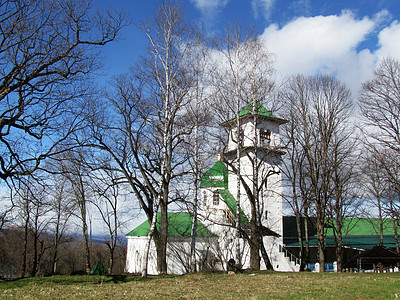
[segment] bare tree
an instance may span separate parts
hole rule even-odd
[[[390,218],[392,223],[395,237],[396,245],[396,249],[399,254],[399,250],[398,229],[400,217],[399,211],[400,209],[400,169],[399,171],[400,156],[398,152],[386,147],[386,149],[382,149],[379,153],[379,166],[385,176],[386,184],[385,194],[386,201],[383,203],[384,205],[385,214]]]
[[[399,186],[397,165],[400,155],[400,65],[399,61],[392,58],[384,58],[375,72],[374,79],[363,84],[359,100],[362,113],[364,117],[364,125],[370,132],[365,134],[369,137],[369,147],[373,153],[377,153],[377,160],[386,180],[389,205],[390,217],[392,218],[395,232],[397,232],[397,223],[398,217],[396,203],[399,196]],[[397,243],[397,251],[399,251],[398,241]],[[375,150],[382,149],[379,153]],[[390,157],[389,161],[386,157]],[[377,175],[382,173],[380,171]]]
[[[376,148],[374,152],[372,147],[369,150],[362,159],[362,176],[361,183],[368,206],[364,214],[369,217],[377,210],[378,216],[379,228],[376,230],[380,237],[380,245],[383,245],[384,239],[384,226],[387,216],[385,210],[385,204],[387,201],[387,182],[385,174],[380,163],[380,154],[383,149]],[[371,210],[371,204],[374,209]]]
[[[325,270],[325,228],[328,218],[328,207],[331,200],[338,196],[333,193],[340,193],[339,187],[331,184],[338,172],[346,163],[335,154],[338,150],[342,151],[343,142],[347,140],[347,136],[351,106],[350,90],[334,78],[327,76],[305,77],[300,74],[289,79],[286,97],[297,111],[298,133],[294,146],[299,148],[304,155],[304,159],[301,163],[302,175],[301,183],[307,184],[306,190],[316,212],[319,262],[321,266],[321,271]],[[340,197],[345,196],[341,193]]]
[[[49,219],[47,214],[50,210],[50,208],[45,190],[45,186],[36,180],[28,180],[28,178],[24,178],[19,181],[18,189],[16,190],[17,196],[17,202],[18,214],[22,221],[24,231],[23,238],[22,277],[23,277],[29,272],[30,276],[36,276],[39,271],[40,262],[44,254],[48,247],[45,247],[44,241],[42,237],[43,233],[48,229]]]
[[[119,174],[110,167],[106,167],[96,174],[93,174],[90,186],[97,195],[96,199],[92,203],[97,209],[106,228],[109,238],[106,244],[109,251],[109,258],[108,273],[112,275],[117,247],[119,239],[120,219],[119,221],[121,206],[120,201],[123,195],[124,186],[119,183]]]
[[[130,74],[118,76],[115,80],[114,87],[114,92],[109,93],[107,97],[114,108],[112,121],[107,125],[101,124],[100,119],[93,119],[93,141],[92,145],[101,149],[109,154],[113,161],[113,166],[121,175],[121,179],[129,184],[144,211],[151,226],[149,231],[147,249],[150,245],[150,241],[154,239],[157,255],[157,271],[162,274],[167,273],[166,255],[168,218],[167,220],[168,206],[175,198],[171,191],[174,181],[188,172],[183,167],[187,159],[179,150],[186,136],[191,132],[192,126],[187,124],[186,112],[184,108],[189,100],[188,94],[191,83],[190,72],[186,72],[186,57],[187,51],[190,47],[190,35],[191,29],[183,22],[182,9],[177,2],[169,3],[163,1],[157,8],[155,16],[141,26],[149,41],[148,55],[142,58],[140,65],[135,66]],[[142,276],[147,276],[148,250],[143,257],[143,267]],[[156,228],[156,219],[160,217],[160,229]]]
[[[236,141],[236,157],[226,160],[232,170],[235,170],[237,179],[236,195],[236,220],[237,234],[236,255],[237,263],[241,263],[239,240],[241,229],[240,221],[241,207],[244,201],[250,204],[250,220],[251,234],[248,239],[251,251],[251,268],[260,269],[260,251],[265,254],[262,237],[260,236],[261,216],[259,196],[259,190],[265,179],[261,173],[260,164],[263,160],[256,156],[260,154],[257,139],[258,124],[257,117],[261,103],[268,102],[269,108],[273,109],[271,93],[273,86],[271,79],[272,71],[272,63],[271,56],[265,49],[263,45],[257,38],[253,29],[245,29],[238,25],[227,28],[222,37],[216,40],[215,45],[219,52],[215,55],[220,62],[214,70],[213,75],[213,86],[215,91],[217,119],[221,122],[225,122],[235,119],[237,129],[230,131],[237,136],[231,138]],[[245,181],[242,172],[241,159],[243,147],[242,143],[244,138],[243,134],[240,129],[243,122],[240,112],[247,103],[252,103],[249,115],[252,119],[254,131],[253,136],[253,150],[246,154],[252,166],[252,182]],[[263,255],[266,266],[270,265],[267,256]],[[264,153],[260,156],[265,156],[269,153]],[[246,200],[242,199],[244,193]]]
[[[346,222],[346,218],[355,217],[359,212],[359,208],[361,192],[359,185],[358,179],[360,172],[358,171],[359,167],[356,163],[359,161],[355,151],[357,144],[351,139],[352,132],[343,130],[339,134],[334,137],[334,149],[331,157],[331,161],[333,168],[333,174],[331,182],[332,186],[332,195],[329,199],[327,209],[328,221],[333,229],[335,244],[335,248],[337,267],[338,272],[342,272],[344,247],[344,237],[356,223]]]
[[[187,128],[180,115],[188,100],[187,95],[192,81],[185,69],[186,52],[189,48],[191,29],[184,22],[180,5],[176,2],[167,3],[163,1],[158,8],[156,15],[146,23],[142,27],[149,41],[149,52],[152,54],[143,61],[144,67],[142,76],[146,76],[148,80],[144,81],[145,87],[153,99],[151,105],[156,117],[152,125],[154,129],[158,131],[160,144],[158,157],[159,173],[157,193],[149,234],[148,247],[155,228],[158,208],[160,208],[161,225],[159,234],[156,238],[160,246],[157,255],[159,271],[163,273],[167,273],[166,256],[168,220],[167,214],[170,197],[169,193],[171,181],[175,176],[173,170],[184,162],[175,155],[177,147],[184,136],[190,133],[191,128]],[[146,256],[145,254],[142,275],[146,277]],[[148,75],[152,74],[152,80]],[[174,156],[178,159],[174,161]]]
[[[54,235],[52,249],[53,247],[53,254],[51,260],[51,272],[56,275],[58,272],[59,249],[62,243],[65,239],[65,234],[68,227],[68,222],[73,213],[73,200],[69,192],[67,178],[64,176],[56,174],[52,174],[49,182],[51,195],[49,195],[50,199],[51,212],[50,212],[52,216],[49,223],[50,229],[53,235]]]
[[[193,74],[193,83],[188,95],[191,100],[186,107],[187,111],[187,122],[193,126],[193,134],[186,137],[186,146],[189,163],[192,171],[193,179],[193,201],[188,205],[189,211],[193,216],[191,238],[190,261],[190,270],[196,273],[196,243],[198,216],[199,196],[198,194],[200,182],[200,177],[204,166],[204,162],[208,155],[206,147],[208,133],[207,126],[209,125],[211,117],[207,91],[207,65],[210,51],[202,33],[198,32],[194,43],[190,52],[188,50],[188,71]]]
[[[91,270],[91,262],[90,258],[91,254],[89,236],[89,227],[90,219],[88,215],[89,213],[89,206],[92,195],[92,191],[89,183],[90,179],[89,170],[86,163],[86,153],[81,149],[77,152],[65,152],[60,162],[61,172],[69,182],[70,192],[73,196],[73,205],[72,207],[73,215],[78,218],[81,224],[82,236],[84,240],[85,254],[85,271],[88,275]]]
[[[83,108],[80,102],[90,92],[90,76],[100,65],[95,49],[114,40],[120,30],[126,23],[124,15],[118,12],[92,13],[91,1],[81,1],[69,0],[65,1],[35,0],[0,0],[0,7],[0,61],[1,65],[0,78],[0,144],[2,149],[0,159],[0,177],[4,180],[17,175],[28,175],[35,171],[46,157],[57,154],[57,145],[64,143],[71,134],[82,126],[83,119],[80,114]]]
[[[258,124],[257,118],[261,103],[268,102],[270,110],[274,108],[271,99],[273,84],[271,80],[272,71],[272,63],[271,56],[265,49],[263,45],[257,38],[254,30],[241,28],[240,24],[226,28],[222,37],[215,40],[215,46],[218,50],[214,57],[220,61],[215,63],[218,67],[213,70],[213,85],[215,92],[217,119],[221,122],[236,121],[236,129],[231,131],[236,137],[232,137],[236,142],[236,157],[225,160],[230,166],[231,171],[234,170],[237,180],[236,195],[236,225],[237,229],[236,244],[236,261],[241,264],[239,240],[242,231],[240,223],[241,207],[244,201],[250,204],[250,221],[251,233],[248,239],[251,251],[251,268],[260,269],[260,251],[265,254],[262,237],[260,236],[261,216],[259,196],[260,184],[265,183],[267,171],[263,176],[260,167],[263,160],[258,157],[260,153],[257,140]],[[243,147],[242,143],[244,138],[240,128],[243,123],[240,113],[242,108],[248,103],[252,103],[248,117],[253,121],[253,148],[246,155],[252,166],[252,183],[244,179],[241,163],[241,159]],[[269,260],[266,255],[263,255],[266,265],[270,266]],[[264,157],[270,153],[264,153],[260,155]],[[245,196],[246,200],[241,198]]]
[[[360,103],[361,111],[365,119],[364,123],[370,130],[368,136],[372,139],[386,147],[394,150],[400,153],[400,64],[397,60],[390,58],[386,58],[381,63],[375,73],[375,78],[363,84],[361,94],[359,99]]]
[[[290,121],[284,127],[282,135],[284,147],[286,152],[285,157],[282,162],[283,166],[282,171],[284,175],[284,182],[287,182],[287,191],[283,197],[286,201],[295,215],[299,246],[300,271],[304,270],[305,266],[309,261],[309,256],[310,252],[309,245],[309,236],[308,227],[309,221],[310,197],[309,195],[310,191],[305,174],[304,175],[305,154],[303,150],[298,144],[301,130],[301,123],[298,117],[298,93],[306,87],[302,87],[302,82],[293,79],[285,87],[281,95],[284,102],[284,109],[283,113],[285,118]]]

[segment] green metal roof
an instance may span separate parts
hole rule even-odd
[[[228,170],[224,163],[220,162],[222,161],[217,161],[212,168],[205,172],[202,177],[201,180],[200,187],[227,187],[228,185]]]
[[[259,116],[264,117],[270,120],[279,124],[283,124],[288,122],[287,120],[279,118],[272,114],[272,112],[268,110],[258,101],[256,101],[256,103],[255,114]],[[250,102],[239,111],[239,116],[240,118],[253,115],[253,110],[254,100],[251,100]],[[236,115],[234,118],[227,121],[221,124],[221,126],[232,126],[236,119]]]
[[[267,110],[259,101],[256,101],[256,107],[255,107],[257,116],[258,115],[263,116],[271,118],[276,118],[272,113],[272,112]],[[240,110],[239,115],[241,117],[247,115],[252,115],[253,113],[253,109],[254,101],[252,100],[245,106]]]
[[[379,235],[379,219],[373,218],[346,218],[343,223],[343,227],[346,232],[346,236],[352,236]],[[383,221],[383,235],[394,235],[394,232],[392,220],[387,219]],[[326,236],[334,236],[332,225],[326,229]]]
[[[168,215],[168,236],[175,237],[190,237],[192,228],[193,217],[188,213],[173,213],[169,212]],[[146,221],[127,234],[126,236],[147,236],[150,230],[150,225],[147,219]],[[201,237],[210,237],[214,235],[201,223],[197,220],[197,232],[196,236]],[[158,230],[160,230],[160,213],[157,213],[157,221],[156,225]]]
[[[230,192],[229,190],[225,189],[219,189],[218,191],[222,197],[224,201],[228,206],[232,214],[236,217],[236,212],[237,210],[236,205],[237,207],[237,202],[236,200]],[[241,225],[246,226],[250,226],[249,220],[242,210],[241,208],[240,210],[240,221]]]
[[[362,249],[368,249],[380,243],[379,226],[379,219],[373,218],[346,218],[344,221],[343,240],[344,246]],[[296,223],[295,216],[286,216],[283,218],[284,224],[284,243],[288,246],[298,246]],[[383,245],[389,248],[393,248],[396,247],[392,222],[393,221],[388,219],[383,221]],[[334,235],[332,225],[328,225],[325,227],[326,237],[326,245],[330,246],[334,246]],[[310,237],[310,246],[317,246],[317,234],[315,229],[311,223],[309,223]]]
[[[379,236],[343,236],[343,246],[348,247],[362,249],[368,249],[373,247],[379,244],[380,240]],[[396,248],[395,236],[384,236],[383,243],[384,246],[390,248]],[[325,244],[328,246],[334,246],[335,244],[334,237],[328,236],[325,240]],[[292,240],[288,241],[284,241],[286,246],[298,246],[299,244],[297,240]],[[317,237],[313,236],[314,237],[310,237],[309,244],[311,246],[317,246],[318,242]],[[303,241],[304,246],[306,241]]]

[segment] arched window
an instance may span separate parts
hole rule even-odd
[[[271,139],[271,130],[269,129],[260,128],[260,144],[263,145],[269,145],[269,143]]]

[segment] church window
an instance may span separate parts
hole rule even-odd
[[[207,195],[206,191],[203,191],[203,206],[206,206],[207,204]]]
[[[218,191],[214,191],[213,194],[213,205],[215,206],[219,205],[219,193]]]

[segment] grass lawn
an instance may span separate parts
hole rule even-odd
[[[233,275],[208,273],[192,274],[181,276],[152,276],[144,280],[137,276],[118,277],[104,276],[57,276],[37,278],[26,278],[10,282],[0,281],[0,299],[155,299],[170,299],[174,298],[189,299],[393,299],[400,298],[400,273],[385,273],[381,274],[367,273],[343,273],[339,274],[331,273],[320,274],[312,273],[281,273],[268,271],[254,273],[248,272]]]

